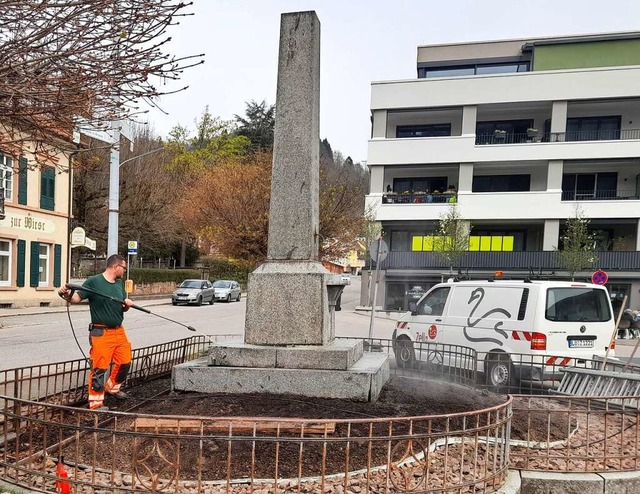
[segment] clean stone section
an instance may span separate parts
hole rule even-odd
[[[326,282],[336,276],[329,274],[320,262],[301,261],[285,262],[265,262],[249,275],[249,288],[245,324],[245,343],[257,345],[321,345],[329,343],[334,337],[331,320]]]
[[[360,401],[376,401],[381,389],[389,378],[388,355],[379,353],[370,353],[365,355],[347,371],[308,369],[254,368],[240,367],[212,367],[208,365],[208,358],[202,358],[198,360],[178,365],[173,368],[173,388],[183,391],[194,391],[208,393],[259,393],[286,394],[324,398],[350,399]]]
[[[363,356],[363,342],[356,340],[335,340],[331,344],[322,346],[303,346],[281,347],[248,345],[239,343],[222,344],[211,347],[209,351],[208,366],[249,367],[304,369],[348,370]]]

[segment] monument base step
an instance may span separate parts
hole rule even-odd
[[[213,366],[233,367],[311,369],[338,370],[346,370],[352,367],[363,355],[363,340],[335,340],[330,344],[326,345],[284,346],[251,345],[242,343],[228,343],[216,344],[209,349],[208,365]]]
[[[258,393],[323,398],[333,398],[375,402],[380,394],[382,388],[389,378],[389,364],[387,355],[378,353],[366,353],[353,366],[345,370],[274,368],[268,367],[258,368],[209,366],[207,357],[174,366],[172,374],[172,386],[174,390],[207,393]]]

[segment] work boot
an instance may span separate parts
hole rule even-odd
[[[108,392],[106,393],[108,394],[119,400],[124,400],[129,398],[129,395],[123,391],[120,391],[116,393]]]
[[[110,411],[109,407],[104,405],[93,409],[90,410],[94,411],[102,412],[106,412]]]

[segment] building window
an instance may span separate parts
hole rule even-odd
[[[11,282],[12,249],[12,242],[4,239],[0,239],[0,286],[10,286]]]
[[[475,176],[473,177],[472,192],[511,192],[530,191],[530,175],[526,175],[497,175]]]
[[[618,176],[616,172],[608,172],[604,173],[576,174],[564,174],[562,184],[562,200],[575,200],[606,199],[615,198],[617,195],[617,190]]]
[[[6,155],[0,154],[0,185],[4,190],[4,198],[8,201],[12,201],[13,195],[13,165],[12,158]]]
[[[527,131],[533,127],[533,119],[523,119],[521,120],[489,121],[477,122],[476,127],[476,144],[480,145],[485,144],[500,144],[523,143],[531,139]]]
[[[386,283],[386,289],[385,310],[404,311],[409,310],[412,303],[415,306],[419,300],[435,283],[431,282],[415,280],[413,281],[410,280],[406,281],[390,281]]]
[[[396,194],[419,192],[433,192],[437,190],[443,192],[447,189],[448,179],[447,177],[422,177],[420,178],[399,178],[393,180],[393,192],[398,193]]]
[[[50,247],[48,244],[40,243],[39,246],[39,262],[38,266],[39,274],[39,281],[38,286],[43,287],[49,286],[49,277],[50,255]]]
[[[516,61],[518,62],[496,63],[488,63],[425,67],[418,68],[418,78],[456,77],[489,74],[528,72],[530,69],[530,63],[527,61]]]
[[[431,124],[427,125],[404,125],[396,127],[396,138],[434,137],[443,137],[451,135],[451,124]]]
[[[41,184],[40,207],[42,209],[53,211],[55,210],[55,177],[56,175],[54,167],[44,167],[41,172]]]
[[[593,117],[567,118],[566,137],[566,141],[582,141],[605,140],[616,140],[620,139],[621,122],[621,116],[605,116],[601,117]]]

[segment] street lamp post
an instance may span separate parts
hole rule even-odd
[[[109,206],[108,215],[108,230],[107,257],[118,253],[119,204],[119,183],[120,175],[119,171],[120,167],[129,162],[157,152],[164,151],[164,147],[159,148],[149,151],[128,159],[119,163],[119,138],[120,132],[119,128],[114,128],[114,144],[111,149],[110,158]]]

